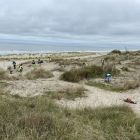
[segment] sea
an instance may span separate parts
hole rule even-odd
[[[21,43],[0,43],[0,55],[17,54],[23,54],[28,53],[26,54],[37,53],[51,53],[68,52],[109,52],[115,49],[123,51],[136,51],[140,50],[140,44],[133,44],[113,43],[78,43],[64,43],[66,42],[50,43],[43,44],[39,43],[29,43],[23,42]]]

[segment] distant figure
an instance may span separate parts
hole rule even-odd
[[[23,67],[21,63],[19,66],[19,70],[18,70],[20,73],[23,72]]]
[[[38,59],[38,64],[42,64],[43,62],[43,60]]]
[[[51,61],[51,57],[49,55],[48,59],[50,63]]]
[[[34,59],[32,62],[32,66],[35,70],[36,66],[36,63]]]
[[[126,98],[128,99],[124,99],[123,101],[128,103],[135,104],[137,103],[130,98]]]
[[[14,73],[13,72],[12,67],[10,65],[7,69],[9,70],[10,74]]]
[[[16,63],[17,62],[13,61],[13,68],[16,69]]]
[[[101,60],[102,68],[104,65],[105,60],[103,59]]]
[[[112,77],[110,73],[106,73],[108,74],[105,74],[104,81],[109,83],[111,81],[111,77]]]

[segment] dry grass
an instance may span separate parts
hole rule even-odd
[[[62,74],[61,79],[65,80],[66,81],[75,82],[79,82],[81,80],[90,78],[103,76],[103,69],[101,67],[97,66],[88,66],[81,68],[77,69],[73,69]]]
[[[136,117],[130,108],[123,106],[120,107],[100,108],[95,109],[87,108],[79,110],[72,110],[65,108],[61,108],[55,105],[54,101],[48,100],[47,96],[43,96],[32,98],[16,98],[8,95],[6,99],[0,96],[0,140],[18,140],[22,139],[31,140],[73,140],[93,140],[91,139],[100,140],[129,140],[131,139],[136,140],[140,140],[140,118]]]
[[[110,73],[114,75],[119,73],[119,72],[116,68],[111,65],[107,65],[103,68],[99,66],[91,65],[93,66],[87,66],[77,69],[73,69],[62,74],[61,79],[66,81],[73,82],[79,82],[80,80],[94,78],[103,77],[105,73]]]
[[[94,79],[90,80],[86,83],[88,85],[97,87],[102,89],[118,92],[123,92],[131,89],[135,89],[139,87],[140,87],[140,78],[138,75],[136,79],[136,77],[131,77],[130,81],[129,79],[125,79],[121,80],[113,81],[110,83],[106,83],[102,80],[95,81]]]
[[[140,87],[140,77],[136,78],[134,78],[130,80],[125,80],[123,86],[123,87],[125,90],[134,89]]]
[[[0,69],[0,80],[7,80],[9,77],[7,73],[5,73],[7,72],[2,69]]]
[[[44,70],[46,69],[38,68],[40,69],[35,69],[27,73],[26,73],[25,77],[30,80],[33,80],[41,78],[49,78],[53,77],[53,74],[49,71]]]
[[[75,100],[73,99],[78,98],[85,97],[85,91],[84,93],[85,89],[82,87],[78,87],[76,88],[67,88],[62,91],[52,92],[47,92],[45,93],[47,97],[51,98],[52,99],[58,99],[59,100],[63,98],[71,100]]]

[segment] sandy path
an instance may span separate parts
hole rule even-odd
[[[66,107],[72,108],[76,108],[93,107],[91,108],[99,107],[103,107],[117,105],[129,105],[136,113],[140,115],[140,88],[135,90],[131,90],[127,92],[123,93],[117,93],[104,90],[89,86],[85,85],[84,87],[88,90],[87,93],[87,97],[85,98],[78,98],[73,101],[66,100],[64,99],[60,101],[57,101],[58,104],[63,106]],[[122,101],[122,99],[127,98],[127,97],[131,97],[132,98],[139,103],[136,104],[129,104]]]

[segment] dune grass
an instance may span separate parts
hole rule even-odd
[[[115,86],[112,85],[108,83],[108,84],[94,81],[89,80],[91,81],[89,81],[86,83],[87,85],[96,87],[102,89],[116,92],[122,92],[128,90],[124,88],[123,87]]]
[[[101,67],[97,66],[85,66],[87,67],[83,67],[78,69],[73,69],[62,74],[61,79],[66,81],[73,82],[79,82],[80,80],[96,77],[101,77],[103,74],[103,69]]]
[[[108,108],[99,108],[95,109],[87,108],[79,110],[72,110],[65,108],[59,107],[51,100],[46,96],[42,96],[31,98],[18,98],[8,95],[10,96],[4,97],[0,96],[0,139],[3,140],[24,140],[22,139],[31,140],[89,140],[133,140],[140,140],[140,118],[137,118],[130,108],[123,106],[120,107],[116,106]]]
[[[33,80],[41,78],[49,78],[53,77],[53,74],[49,71],[44,70],[46,69],[38,68],[40,69],[35,69],[25,74],[25,77],[29,80]]]
[[[100,66],[93,65],[91,66],[87,66],[77,69],[73,69],[69,71],[64,72],[61,76],[61,79],[66,81],[73,82],[79,82],[81,80],[85,79],[96,78],[103,77],[105,73],[110,73],[114,74],[114,75],[118,73],[118,71],[110,65],[105,67],[106,68],[104,68]]]
[[[5,71],[2,69],[0,69],[0,80],[5,80],[9,78],[6,72],[7,71]]]
[[[71,100],[74,100],[76,98],[85,97],[85,89],[83,87],[80,87],[76,88],[67,88],[62,91],[52,92],[46,92],[46,96],[52,99],[58,99],[59,100],[63,98]]]

